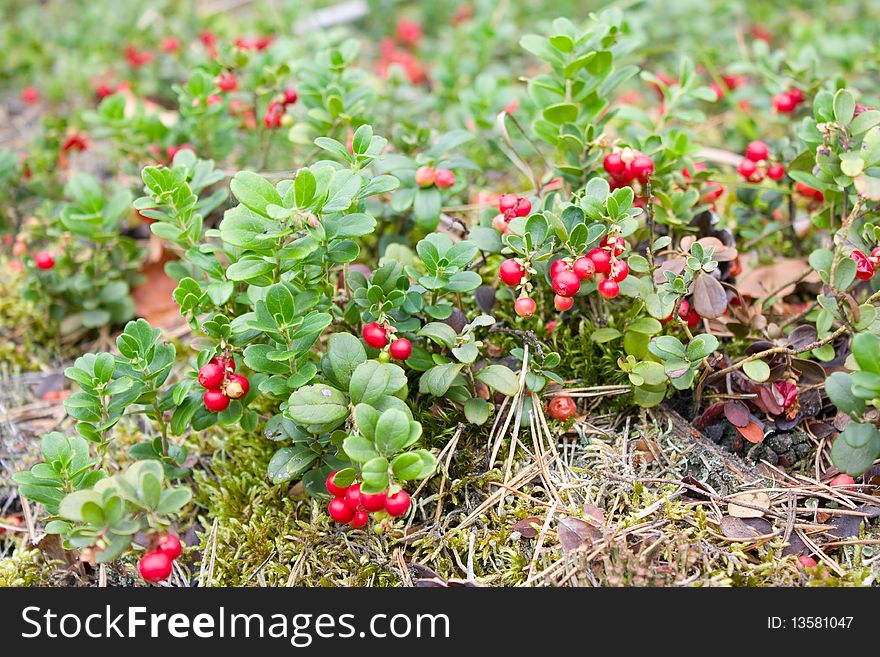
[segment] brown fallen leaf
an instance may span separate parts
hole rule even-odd
[[[750,413],[748,408],[742,401],[736,400],[728,401],[724,406],[724,414],[727,420],[736,427],[744,427],[748,425],[750,421]]]
[[[541,525],[541,520],[536,517],[530,517],[517,521],[513,526],[513,530],[519,533],[523,538],[528,539],[534,538],[538,535],[539,531],[536,527]]]
[[[731,496],[734,500],[756,507],[760,507],[760,509],[749,508],[732,502],[728,503],[728,513],[732,516],[739,518],[760,518],[765,514],[761,509],[769,509],[771,504],[770,496],[766,492],[760,491],[745,491]]]
[[[719,526],[720,530],[725,537],[737,540],[749,540],[759,535],[759,531],[749,525],[740,518],[728,515],[721,518]]]
[[[564,517],[559,520],[557,528],[557,534],[560,545],[564,553],[570,553],[592,544],[593,541],[601,539],[602,535],[601,531],[581,519],[569,517]]]
[[[795,286],[791,281],[796,280],[801,274],[805,274],[802,282],[815,284],[820,282],[819,276],[805,260],[793,258],[783,258],[771,265],[762,266],[749,270],[747,263],[743,263],[744,270],[737,280],[737,288],[741,295],[757,299],[763,299],[772,293],[777,292],[778,296],[786,296],[794,292]]]

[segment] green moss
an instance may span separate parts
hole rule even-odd
[[[11,556],[0,559],[0,588],[9,587],[44,586],[49,584],[51,575],[54,569],[45,562],[40,551],[36,549],[29,550],[18,548],[12,551]]]

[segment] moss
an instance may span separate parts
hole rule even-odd
[[[45,561],[41,553],[38,549],[29,550],[17,548],[7,557],[0,559],[0,588],[7,587],[43,586],[51,584],[51,576],[54,570]]]

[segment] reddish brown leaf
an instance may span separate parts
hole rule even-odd
[[[557,534],[561,548],[566,554],[577,550],[592,543],[592,541],[600,539],[602,535],[601,531],[582,520],[577,518],[567,517],[559,519],[557,530]]]
[[[725,416],[730,423],[737,427],[746,427],[750,421],[750,413],[748,407],[742,401],[734,400],[726,403],[724,407],[724,412]]]
[[[535,517],[530,517],[517,521],[513,526],[513,530],[519,532],[522,537],[528,539],[535,538],[539,532],[535,526],[541,526],[541,520]]]
[[[694,280],[692,300],[694,309],[701,317],[713,319],[721,316],[726,311],[728,304],[727,294],[720,282],[710,275],[702,273]]]
[[[764,441],[764,431],[760,425],[753,421],[750,421],[745,427],[736,427],[737,431],[741,434],[744,439],[751,443],[760,443]]]
[[[761,534],[760,532],[747,524],[742,519],[728,515],[723,517],[720,522],[720,530],[725,537],[737,540],[749,540]]]

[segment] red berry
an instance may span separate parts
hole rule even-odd
[[[697,312],[694,308],[689,308],[688,312],[686,313],[685,320],[689,328],[696,328],[702,322],[702,318]]]
[[[182,553],[182,545],[177,535],[167,534],[159,541],[158,550],[166,555],[172,561],[177,559]]]
[[[752,180],[757,171],[757,165],[752,161],[748,159],[742,159],[737,168],[738,173],[746,180]]]
[[[335,476],[339,471],[337,470],[330,473],[325,482],[325,486],[328,491],[335,497],[343,497],[348,489],[348,487],[341,487],[335,484],[333,480]]]
[[[138,567],[141,575],[144,580],[150,583],[155,583],[166,580],[170,576],[172,569],[172,560],[168,555],[160,551],[154,551],[146,554],[140,559]]]
[[[786,92],[792,100],[797,104],[801,103],[805,100],[805,96],[802,90],[796,87],[793,87]]]
[[[384,347],[388,341],[386,329],[375,322],[369,322],[363,326],[362,333],[363,338],[367,345],[377,349]]]
[[[508,232],[508,220],[504,214],[499,214],[494,217],[492,223],[493,228],[494,228],[500,232],[504,233]]]
[[[29,104],[33,104],[39,101],[40,97],[38,90],[32,86],[27,86],[22,89],[21,94],[21,99],[23,103]]]
[[[687,317],[689,310],[689,304],[686,299],[682,299],[679,306],[678,315],[681,319],[685,319]],[[670,315],[664,319],[659,321],[665,324],[672,320],[672,315],[670,312]]]
[[[751,141],[746,148],[745,155],[747,159],[753,162],[757,162],[768,159],[769,151],[767,145],[762,141]]]
[[[229,407],[230,401],[229,397],[219,390],[209,389],[205,391],[203,398],[205,406],[209,411],[216,412],[221,412]]]
[[[626,279],[629,273],[628,265],[626,261],[615,259],[612,263],[609,272],[610,279],[618,283]]]
[[[222,386],[225,376],[225,369],[220,363],[209,362],[200,368],[198,372],[198,381],[201,386],[210,390],[217,390]]]
[[[498,206],[501,213],[505,213],[511,210],[513,210],[516,205],[519,198],[516,194],[505,194],[500,197]]]
[[[654,164],[653,159],[645,155],[639,155],[634,158],[631,165],[631,169],[634,176],[643,182],[647,180],[654,171]]]
[[[225,390],[227,396],[232,399],[240,399],[249,393],[249,382],[247,378],[238,374],[232,374],[229,377]]]
[[[264,126],[269,129],[275,129],[281,126],[282,118],[284,113],[283,106],[279,103],[273,100],[269,105],[263,119]]]
[[[600,248],[595,248],[586,254],[593,262],[597,273],[608,274],[610,267],[610,256],[606,251]]]
[[[442,189],[452,187],[456,181],[456,176],[450,169],[440,169],[435,172],[434,182],[436,186]]]
[[[880,246],[878,246],[873,249],[870,256],[872,260],[876,261],[880,260]]]
[[[616,178],[617,177],[624,173],[625,169],[627,168],[619,153],[611,153],[606,155],[603,161],[603,167],[608,174]]]
[[[503,261],[499,269],[499,276],[504,283],[511,287],[515,287],[521,283],[526,272],[522,265],[513,258]]]
[[[522,317],[529,318],[536,312],[536,304],[535,300],[529,297],[521,297],[516,300],[514,307],[516,314]]]
[[[815,559],[807,555],[802,555],[798,557],[798,561],[803,567],[808,568],[814,568],[818,565]]]
[[[796,108],[797,102],[793,96],[789,93],[783,93],[773,96],[771,99],[771,103],[774,109],[777,113],[786,114],[792,113]]]
[[[344,499],[337,497],[330,501],[328,505],[328,513],[332,519],[338,523],[342,524],[350,522],[355,517],[355,509],[349,507]]]
[[[770,165],[767,170],[767,175],[771,180],[778,181],[782,179],[785,175],[785,170],[782,164],[775,163]]]
[[[856,263],[857,269],[856,276],[861,280],[869,280],[874,277],[875,269],[874,264],[865,254],[858,250],[852,250],[851,257]]]
[[[608,247],[610,251],[611,249],[613,245],[613,255],[618,256],[624,252],[626,247],[626,242],[623,238],[618,236],[612,240],[611,235],[606,235],[599,244],[603,247]]]
[[[423,166],[417,169],[415,173],[415,182],[418,187],[425,188],[434,185],[436,173],[433,167]]]
[[[591,258],[587,256],[581,256],[574,260],[572,268],[574,274],[581,280],[588,280],[595,274],[596,270],[595,264]]]
[[[556,420],[565,421],[575,414],[577,410],[575,403],[571,397],[567,396],[556,396],[548,403],[548,412],[551,418]]]
[[[356,511],[361,505],[360,483],[355,483],[348,487],[345,493],[344,498],[345,502],[351,509]]]
[[[369,517],[367,512],[359,509],[355,513],[353,519],[347,524],[354,529],[359,529],[363,527],[368,523]]]
[[[52,269],[55,264],[55,260],[51,253],[45,251],[41,251],[34,255],[34,262],[39,269],[45,270]]]
[[[387,497],[385,505],[385,510],[393,517],[399,517],[403,515],[409,510],[410,504],[410,496],[406,491],[402,489]]]
[[[619,287],[618,283],[611,279],[605,279],[598,284],[598,291],[605,299],[612,299],[619,295]]]
[[[397,360],[404,361],[408,359],[412,352],[412,344],[407,338],[399,338],[391,343],[389,350],[391,357]]]
[[[574,304],[574,299],[571,297],[567,297],[559,295],[554,295],[554,303],[555,307],[558,311],[563,312],[569,310]]]
[[[568,270],[573,267],[564,259],[559,259],[552,262],[549,268],[550,277],[553,278],[561,271]]]
[[[218,89],[224,92],[230,92],[235,91],[238,87],[238,83],[236,75],[230,71],[223,71],[218,77],[216,82]]]
[[[235,372],[236,366],[234,358],[225,356],[219,355],[213,357],[209,362],[213,364],[218,364],[226,370],[230,372]]]
[[[853,477],[847,474],[841,473],[831,479],[828,485],[832,487],[851,487],[856,483]],[[848,488],[851,490],[853,488]]]
[[[284,90],[284,104],[288,105],[296,103],[298,99],[298,94],[296,88],[290,87]]]
[[[525,198],[521,197],[517,201],[517,202],[513,210],[514,214],[519,217],[524,217],[528,216],[531,212],[532,206],[529,200]]]
[[[369,494],[361,493],[360,498],[361,504],[366,511],[372,512],[381,510],[385,508],[385,505],[387,496],[384,491],[376,494]]]
[[[551,281],[553,290],[559,295],[566,297],[572,297],[579,292],[581,280],[574,272],[563,270],[558,273]]]

